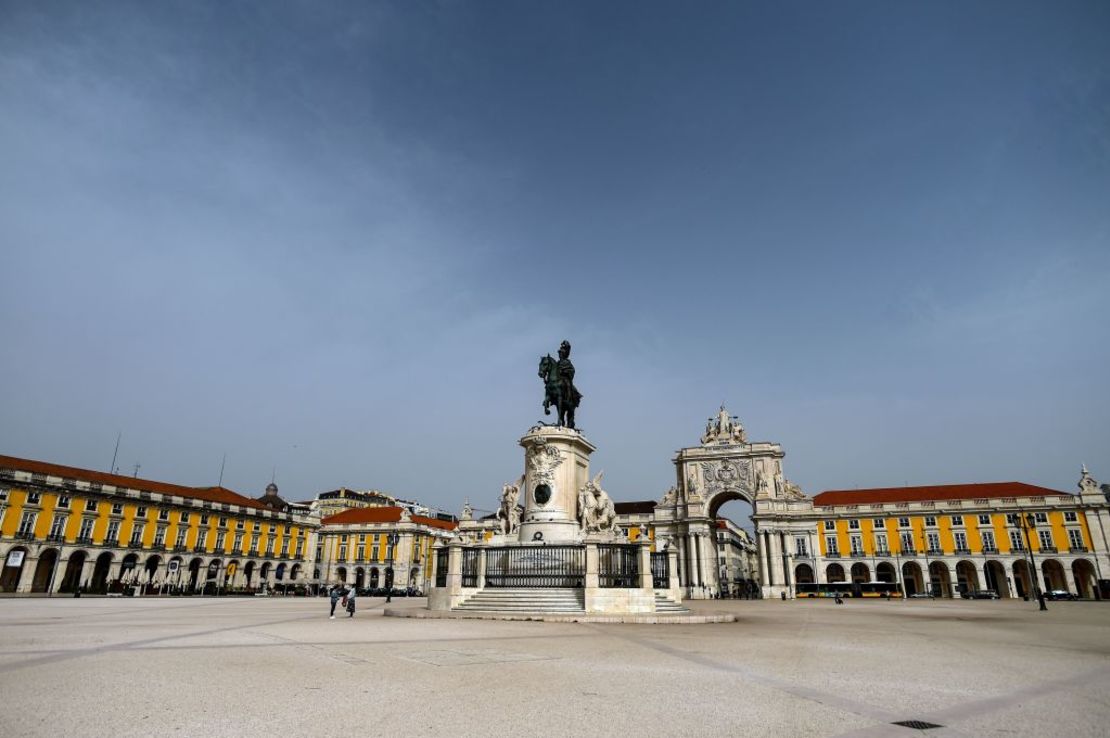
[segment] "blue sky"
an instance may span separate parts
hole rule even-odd
[[[523,466],[516,439],[541,416],[537,358],[571,339],[583,402],[579,416],[615,499],[658,497],[672,481],[672,452],[692,443],[722,400],[756,438],[784,444],[787,475],[811,493],[830,488],[1014,480],[1072,490],[1082,461],[1110,480],[1110,307],[1110,6],[1100,2],[1023,3],[992,3],[279,3],[0,3],[0,329],[4,337],[0,452],[105,470],[121,430],[120,469],[185,484],[212,484],[226,452],[225,486],[260,494],[275,466],[282,493],[297,500],[336,486],[373,487],[458,510],[464,497],[485,508]]]

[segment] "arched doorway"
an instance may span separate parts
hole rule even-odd
[[[902,569],[903,581],[906,597],[925,592],[923,577],[921,568],[916,562],[910,561],[903,564]]]
[[[758,536],[752,519],[753,507],[751,499],[742,491],[736,488],[727,488],[712,496],[706,506],[710,521],[708,535],[690,536],[679,542],[680,552],[685,548],[688,553],[686,565],[680,564],[680,579],[693,595],[712,597],[719,593],[723,596],[758,590],[759,571],[758,548],[768,542]],[[787,581],[774,582],[775,585],[792,586],[792,571],[787,571],[785,555],[781,560]]]
[[[1091,599],[1097,599],[1099,596],[1096,584],[1096,577],[1095,570],[1091,562],[1085,559],[1079,559],[1073,562],[1072,567],[1073,577],[1076,585],[1077,595],[1082,598]]]
[[[815,583],[814,572],[812,568],[809,564],[804,563],[796,565],[794,573],[796,584],[811,584]]]
[[[38,561],[33,578],[31,591],[36,593],[47,592],[50,585],[52,576],[57,565],[59,553],[57,549],[50,548],[43,551],[39,554]]]
[[[59,591],[66,593],[71,593],[77,591],[82,585],[81,578],[83,567],[88,557],[87,552],[80,550],[72,553],[68,558]]]
[[[890,583],[896,583],[896,571],[893,564],[889,562],[879,562],[876,567],[876,579],[881,582]]]
[[[246,586],[251,588],[253,585],[253,578],[256,565],[254,561],[249,561],[244,565],[243,570]]]
[[[369,588],[374,589],[379,587],[380,578],[379,571],[377,567],[373,567],[370,569],[369,580]]]
[[[210,585],[213,592],[218,592],[221,583],[220,574],[220,567],[222,564],[222,560],[216,559],[209,562],[204,573],[204,580],[200,590],[206,595],[209,591]]]
[[[831,563],[826,568],[826,581],[831,584],[834,583],[841,583],[846,582],[845,572],[842,566],[838,563]]]
[[[1063,566],[1057,559],[1047,559],[1042,564],[1043,579],[1046,590],[1051,591],[1058,590],[1065,591],[1069,591]]]
[[[409,587],[413,588],[417,587],[418,583],[419,575],[419,568],[413,567],[410,572],[409,581]]]
[[[355,580],[354,585],[356,589],[363,589],[365,586],[365,572],[364,568],[360,566],[355,568]]]
[[[934,561],[930,563],[930,580],[931,592],[934,597],[942,597],[951,598],[953,595],[951,583],[951,578],[948,566],[943,561]]]
[[[298,563],[293,565],[290,571],[290,581],[295,582],[297,581],[301,571],[301,564]]]
[[[224,584],[225,588],[229,587],[233,588],[238,587],[237,575],[240,573],[240,564],[239,560],[231,560],[226,567],[224,571]]]
[[[186,582],[189,589],[194,591],[200,588],[203,583],[201,579],[201,572],[203,568],[203,561],[199,558],[195,558],[190,561],[188,566]]]
[[[112,552],[104,552],[97,557],[92,576],[90,587],[90,591],[103,593],[107,591],[108,584],[113,556]]]
[[[336,577],[339,583],[346,583],[347,579],[347,571],[346,567],[337,567],[336,572]]]
[[[22,546],[17,546],[9,550],[4,558],[2,572],[0,576],[0,592],[13,592],[17,590],[28,553],[28,549]]]
[[[286,568],[286,564],[284,562],[278,564],[275,570],[275,581],[283,581],[285,573]]]
[[[986,583],[986,588],[992,590],[1001,598],[1009,598],[1011,595],[1005,567],[998,560],[988,560],[984,568]]]
[[[977,569],[972,562],[964,560],[957,563],[956,567],[957,583],[957,587],[960,594],[962,594],[980,589]]]
[[[1034,591],[1030,576],[1028,562],[1023,559],[1016,561],[1013,565],[1013,578],[1015,587],[1017,592],[1017,596],[1025,598],[1034,597]]]
[[[268,581],[271,568],[271,562],[264,562],[260,568],[260,582],[264,583]]]
[[[870,570],[868,566],[861,562],[855,562],[850,569],[852,582],[857,584],[871,581],[870,576]]]

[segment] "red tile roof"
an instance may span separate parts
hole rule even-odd
[[[960,500],[988,498],[1046,496],[1062,496],[1073,497],[1069,493],[1019,482],[939,485],[849,490],[830,490],[819,493],[813,499],[815,506],[834,506],[879,503]]]
[[[51,463],[0,455],[0,468],[59,477],[157,493],[204,500],[216,503],[229,504],[246,507],[267,509],[259,503],[224,487],[192,487],[60,465]]]
[[[400,522],[402,509],[398,506],[372,506],[366,507],[349,509],[325,518],[321,521],[323,525],[327,525]],[[411,515],[412,522],[445,530],[454,530],[457,526],[457,522],[444,520],[418,515]]]

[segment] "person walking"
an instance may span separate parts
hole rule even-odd
[[[330,604],[330,619],[335,619],[335,610],[341,595],[340,589],[337,585],[333,585],[329,590]]]
[[[346,608],[348,612],[348,617],[353,617],[355,611],[356,591],[354,587],[352,587],[347,591],[346,602]]]

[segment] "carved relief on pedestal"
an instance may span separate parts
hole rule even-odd
[[[554,481],[554,473],[563,460],[563,454],[557,447],[548,444],[544,439],[540,438],[534,440],[528,448],[526,463],[533,485],[543,484],[552,485]]]

